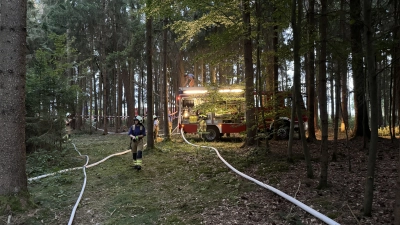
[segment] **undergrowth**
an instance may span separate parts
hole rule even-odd
[[[75,216],[74,224],[201,224],[203,220],[202,213],[207,209],[217,208],[222,202],[236,205],[244,192],[254,191],[257,186],[243,179],[235,174],[219,160],[215,152],[207,148],[194,147],[186,144],[179,138],[173,138],[171,142],[157,142],[154,149],[145,149],[143,157],[143,169],[139,172],[130,167],[132,159],[131,153],[112,157],[100,164],[86,169],[87,179],[86,189],[83,195]],[[34,206],[24,212],[12,211],[12,224],[66,224],[70,217],[72,209],[81,191],[84,177],[82,168],[36,180],[30,181],[28,187]],[[44,174],[56,172],[63,169],[81,167],[87,160],[77,152],[90,157],[89,165],[99,161],[113,154],[126,151],[129,145],[128,135],[116,134],[103,135],[99,133],[90,135],[86,134],[74,135],[70,142],[63,143],[63,150],[38,150],[27,155],[27,171],[30,178]],[[200,140],[190,139],[203,146],[210,145],[217,148],[222,156],[233,166],[240,171],[255,169],[260,177],[277,173],[289,169],[283,156],[250,149],[244,150],[239,148],[242,143],[233,141],[227,142],[205,143]],[[9,215],[4,214],[0,217],[4,222]],[[272,176],[271,181],[278,176]]]

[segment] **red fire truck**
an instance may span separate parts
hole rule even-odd
[[[208,141],[213,141],[218,140],[225,135],[229,137],[231,133],[240,133],[246,131],[245,115],[246,107],[243,87],[218,88],[194,87],[181,87],[179,90],[179,113],[178,120],[179,128],[183,128],[184,133],[194,133],[201,134],[204,139]],[[264,93],[261,95],[254,95],[255,103],[261,96],[264,103],[263,108],[266,115],[267,133],[273,133],[273,122],[271,114],[271,106],[267,105],[272,96]],[[290,125],[290,119],[287,117],[279,117],[279,127],[276,133],[282,138],[287,138]],[[279,104],[280,108],[287,111],[281,114],[286,116],[289,108],[287,106],[290,101],[290,94],[280,100]],[[303,117],[304,125],[307,130],[307,117]],[[297,121],[295,121],[295,130],[299,131]],[[256,113],[260,112],[261,107],[256,107]],[[259,127],[264,126],[261,122]]]

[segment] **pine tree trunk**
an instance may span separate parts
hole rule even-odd
[[[395,199],[394,216],[394,224],[400,224],[400,174],[399,176],[400,170],[400,161],[399,161],[398,160],[397,170],[398,176],[397,174],[396,185],[395,193],[396,195]],[[398,153],[400,154],[400,148],[399,146]],[[399,160],[400,160],[400,156],[399,154]]]
[[[302,0],[297,0],[297,18],[296,15],[296,0],[292,0],[292,6],[291,17],[293,30],[294,44],[294,91],[296,106],[295,105],[296,110],[296,114],[298,119],[298,124],[300,131],[300,136],[305,137],[305,132],[302,117],[302,112],[301,112],[303,100],[301,94],[301,85],[300,80],[301,74],[300,51],[301,35],[300,37],[301,32],[302,6],[303,3]],[[307,178],[313,178],[313,174],[311,161],[311,157],[307,143],[305,138],[301,138],[302,142],[303,151],[305,156],[307,172]]]
[[[94,101],[94,116],[96,119],[96,131],[98,127],[98,125],[100,122],[100,116],[98,100],[98,95],[99,93],[97,91],[96,85],[93,85]],[[96,84],[96,73],[93,73],[92,75],[93,83]],[[101,84],[101,82],[100,81],[99,88]]]
[[[83,117],[82,108],[83,101],[82,96],[78,96],[76,108],[76,112],[75,117],[76,118],[75,127],[76,130],[81,130],[82,120]],[[80,89],[81,90],[85,90],[84,87],[83,83],[83,79],[78,79],[78,85]],[[80,76],[81,68],[79,65],[77,69],[77,75],[75,76],[79,77]]]
[[[334,82],[334,75],[333,73],[329,73],[330,93],[330,105],[331,109],[330,112],[331,121],[333,122],[335,118],[335,97],[334,99],[335,93],[335,87],[336,89]],[[331,58],[327,60],[331,62],[328,63],[328,69],[329,67],[330,71],[335,70],[333,69],[334,65],[332,57],[329,57]]]
[[[168,97],[169,95],[167,82],[168,84],[167,69],[167,51],[168,31],[166,27],[168,23],[168,19],[164,17],[164,27],[165,27],[163,31],[163,57],[162,55],[163,61],[163,91],[164,95],[163,102],[164,102],[163,109],[164,115],[163,113],[163,118],[166,118],[163,120],[164,134],[165,140],[168,141],[171,139],[171,133],[169,128],[168,113]]]
[[[26,38],[27,34],[26,25],[27,1],[23,0],[16,0],[12,1],[0,1],[0,78],[1,82],[0,87],[0,120],[2,125],[0,131],[0,195],[11,195],[28,191],[27,190],[26,159],[25,134],[25,89],[26,67]]]
[[[244,49],[244,54],[245,76],[245,85],[246,83],[245,98],[247,107],[246,108],[246,120],[247,136],[246,145],[250,146],[254,145],[254,141],[256,134],[255,124],[254,101],[254,73],[253,69],[252,48],[251,32],[250,15],[250,4],[249,0],[243,0],[243,19],[245,28]]]
[[[152,69],[153,71],[152,60],[152,43],[153,39],[152,32],[152,19],[153,18],[150,17],[146,18],[146,51],[147,85],[147,131],[146,129],[147,135],[147,147],[151,149],[154,148],[153,127],[153,121],[152,117],[153,113],[153,76]]]
[[[310,47],[308,51],[308,62],[306,72],[307,70],[307,96],[308,94],[307,102],[308,118],[309,116],[308,123],[308,139],[312,141],[316,140],[315,129],[315,123],[314,119],[315,115],[314,112],[315,104],[315,57],[314,50],[315,52],[314,41],[314,33],[315,27],[314,10],[315,0],[311,0],[307,3],[309,3],[309,11],[308,9],[309,14],[307,18],[309,27],[307,36]]]
[[[341,89],[340,85],[341,75],[344,74],[342,65],[345,65],[342,60],[339,59],[339,63],[337,65],[337,72],[335,78],[335,99],[336,99],[335,103],[334,124],[334,146],[332,156],[332,161],[337,161],[338,141],[339,124],[340,106],[340,100],[339,102],[340,96],[340,89]]]
[[[399,105],[400,97],[400,76],[399,78],[400,70],[400,43],[397,43],[393,50],[394,54],[393,55],[393,72],[392,76],[393,82],[392,84],[393,88],[392,92],[393,92],[391,103],[392,111],[391,113],[392,117],[390,122],[391,126],[392,134],[392,138],[391,136],[392,142],[395,138],[395,131],[396,125],[398,122],[399,115],[397,113],[396,115],[396,110],[400,109]],[[395,19],[395,24],[393,33],[394,35],[393,40],[399,40],[400,36],[400,27],[399,29],[400,24],[399,19],[400,21],[400,12],[399,14],[400,8],[400,4],[398,1],[394,1],[393,5],[394,4],[395,4],[394,9],[396,9],[397,13]]]
[[[319,99],[320,114],[321,122],[321,156],[320,160],[321,168],[319,184],[319,188],[326,188],[328,184],[328,126],[327,99],[327,90],[326,65],[327,49],[326,45],[327,41],[327,0],[321,0],[321,16],[319,25],[320,35],[320,41],[321,45],[320,50],[318,83]]]
[[[370,104],[372,109],[376,109],[378,107],[377,82],[377,78],[375,68],[375,54],[373,46],[373,33],[374,33],[372,20],[371,5],[372,3],[369,1],[364,1],[364,13],[365,33],[366,55],[366,60],[367,70],[369,85]],[[371,110],[371,135],[369,151],[368,158],[367,173],[365,190],[364,195],[364,201],[363,205],[364,210],[363,214],[366,216],[371,216],[373,199],[373,194],[375,174],[376,160],[377,149],[378,135],[378,115],[377,110]]]
[[[144,73],[144,66],[142,62],[140,62],[140,75],[137,82],[137,86],[138,86],[137,90],[138,94],[137,95],[138,97],[137,102],[138,100],[137,106],[138,104],[137,114],[140,115],[145,115],[143,114],[142,113],[142,108],[145,108],[141,106],[143,102],[142,99],[142,91],[143,87],[142,84]],[[132,67],[132,77],[134,72],[134,71]],[[134,116],[136,116],[135,114]]]
[[[135,115],[135,109],[134,105],[135,103],[132,91],[134,88],[134,84],[130,78],[130,74],[124,62],[122,65],[122,79],[124,87],[125,98],[127,103],[127,117],[128,115],[127,122],[127,128],[128,128],[133,125],[133,118]],[[133,65],[128,65],[131,67],[133,67]]]
[[[103,135],[108,134],[108,130],[107,125],[108,127],[107,118],[107,111],[108,99],[107,101],[108,94],[107,75],[106,56],[105,45],[106,47],[106,42],[105,38],[106,34],[106,28],[105,21],[103,21],[102,28],[100,36],[100,42],[102,47],[100,51],[101,51],[100,55],[101,59],[101,72],[103,88],[102,92],[103,94],[103,99],[102,97],[103,103]],[[107,1],[103,0],[103,11],[105,16],[107,11],[106,6],[106,2]]]
[[[347,74],[348,71],[347,66],[347,62],[348,56],[346,53],[346,56],[340,59],[339,62],[339,67],[341,68],[340,83],[341,89],[340,87],[341,95],[341,103],[339,113],[340,111],[341,119],[341,132],[346,132],[347,135],[348,123],[348,95]],[[345,20],[346,14],[345,7],[347,4],[346,0],[341,0],[341,13],[340,17],[341,37],[344,42],[347,38],[347,33]],[[340,93],[339,96],[340,98]]]
[[[94,87],[92,77],[92,75],[90,75],[89,78],[89,113],[88,111],[89,117],[89,134],[92,134],[92,130],[93,114],[93,98],[94,90],[93,92]],[[90,67],[90,72],[91,70],[93,74],[94,68],[93,62],[91,62]]]
[[[123,96],[122,89],[122,76],[120,63],[118,61],[117,66],[117,79],[118,83],[117,88],[118,86],[117,103],[117,108],[116,127],[116,131],[117,133],[121,131],[122,123],[121,125],[122,119],[122,100]]]
[[[361,20],[361,5],[360,0],[350,0],[350,19],[355,22],[350,24],[351,38],[352,64],[353,71],[354,91],[354,98],[355,120],[355,124],[354,131],[353,135],[358,136],[365,136],[369,137],[369,129],[368,120],[366,120],[366,125],[364,119],[367,115],[367,110],[365,106],[366,102],[364,97],[365,93],[365,80],[363,70],[363,62],[362,41],[361,36],[363,28],[363,24]]]

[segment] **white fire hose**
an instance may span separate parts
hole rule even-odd
[[[224,159],[221,156],[217,149],[213,147],[196,145],[189,142],[185,137],[183,131],[183,129],[181,129],[181,134],[185,142],[192,146],[204,148],[209,148],[215,151],[218,156],[223,163],[233,171],[239,175],[259,185],[260,186],[265,188],[286,199],[314,216],[319,219],[330,225],[338,225],[340,224],[308,206],[294,198],[279,190],[266,184],[259,181],[239,171],[232,166]]]

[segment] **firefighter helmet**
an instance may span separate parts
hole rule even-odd
[[[138,123],[143,123],[143,118],[140,116],[136,116],[134,120],[138,120],[140,122]]]

